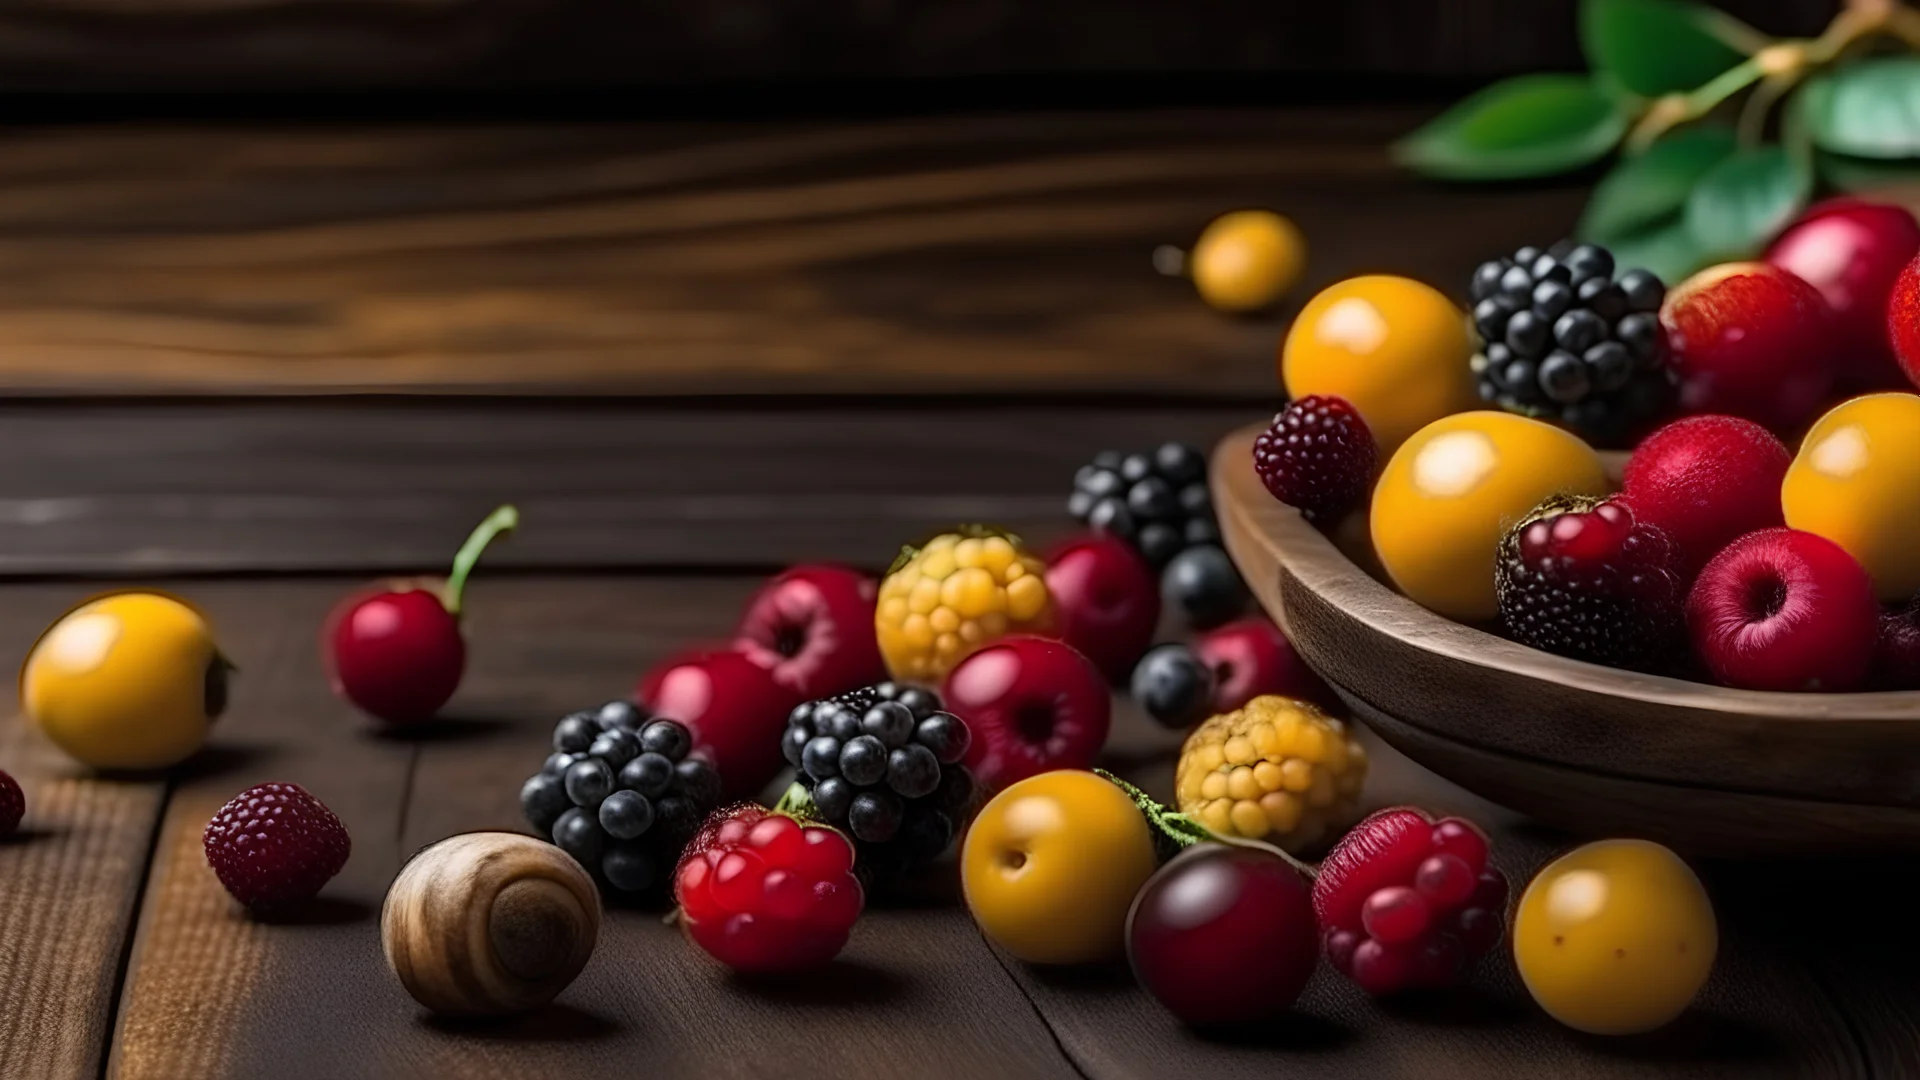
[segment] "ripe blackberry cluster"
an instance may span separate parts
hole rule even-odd
[[[1093,530],[1120,538],[1134,547],[1157,571],[1190,546],[1220,543],[1220,534],[1205,476],[1207,459],[1201,451],[1183,443],[1167,442],[1150,453],[1101,452],[1077,471],[1068,507],[1070,513]]]
[[[823,819],[853,835],[862,867],[873,872],[890,872],[933,860],[950,846],[974,794],[973,776],[960,764],[972,739],[964,721],[944,710],[938,696],[925,689],[886,682],[823,700],[804,703],[791,712],[782,745],[785,757],[797,769],[796,781],[809,790],[814,807]]]
[[[674,720],[653,718],[631,701],[613,700],[595,709],[571,713],[555,724],[552,752],[539,773],[527,780],[521,790],[522,809],[529,823],[611,888],[623,893],[641,893],[666,877],[708,813],[717,807],[723,790],[719,774],[708,761],[689,756],[693,742],[689,729]]]
[[[1366,499],[1377,455],[1376,443],[1368,427],[1350,403],[1340,397],[1309,395],[1290,403],[1256,439],[1253,451],[1255,470],[1269,491],[1280,502],[1298,508],[1309,521],[1330,520]]]
[[[1481,397],[1510,411],[1563,423],[1598,444],[1620,446],[1673,408],[1677,389],[1665,331],[1657,317],[1667,289],[1658,277],[1643,269],[1628,270],[1616,279],[1612,253],[1597,245],[1561,243],[1548,250],[1527,247],[1479,266],[1472,279],[1473,321],[1483,345],[1471,361]]]
[[[1676,572],[1674,547],[1663,531],[1636,520],[1629,507],[1618,501],[1556,495],[1543,503],[1503,536],[1496,566],[1496,586],[1502,622],[1513,639],[1544,651],[1609,666],[1656,672],[1673,666],[1675,656],[1684,652],[1683,611],[1687,589]]]

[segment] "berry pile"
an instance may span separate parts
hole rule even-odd
[[[1480,265],[1472,277],[1473,321],[1482,345],[1470,362],[1482,398],[1512,412],[1560,421],[1594,441],[1618,446],[1672,410],[1679,382],[1671,366],[1667,336],[1658,315],[1667,290],[1659,278],[1646,270],[1629,270],[1614,280],[1614,256],[1596,244],[1562,245],[1544,251],[1532,246]]]
[[[615,700],[596,709],[571,713],[555,724],[552,752],[540,772],[526,781],[521,790],[522,810],[529,823],[611,888],[624,893],[641,893],[661,878],[661,869],[672,864],[722,794],[719,773],[703,758],[689,756],[694,741],[688,729],[677,721],[651,718],[631,701]]]
[[[1308,520],[1331,520],[1362,501],[1368,494],[1377,455],[1376,443],[1364,420],[1346,399],[1332,396],[1308,395],[1289,404],[1253,443],[1254,468],[1271,494],[1281,502],[1299,509]]]
[[[790,715],[781,748],[822,819],[853,834],[863,868],[879,872],[898,870],[936,859],[951,844],[975,790],[972,776],[961,764],[972,739],[965,723],[942,708],[938,696],[928,690],[887,682],[827,699],[801,704]]]
[[[806,825],[753,804],[714,813],[689,845],[674,874],[674,893],[687,934],[705,951],[734,970],[756,973],[787,972],[822,966],[841,951],[864,905],[864,891],[853,873],[854,851],[844,835],[823,825]]]
[[[1675,568],[1675,549],[1661,529],[1639,522],[1622,501],[1556,495],[1550,498],[1504,536],[1496,569],[1496,584],[1502,622],[1513,639],[1547,652],[1616,667],[1651,670],[1670,664],[1683,635],[1686,588]]]
[[[1411,988],[1445,988],[1463,981],[1476,962],[1498,944],[1504,933],[1503,911],[1508,889],[1505,876],[1488,865],[1488,839],[1472,824],[1455,816],[1433,821],[1420,811],[1405,807],[1378,811],[1348,833],[1321,864],[1312,895],[1330,964],[1372,995],[1384,995]]]
[[[224,887],[238,901],[260,912],[275,911],[311,898],[342,869],[351,854],[351,840],[343,824],[329,808],[297,784],[269,782],[250,787],[220,807],[202,834],[205,857]]]
[[[1150,453],[1101,452],[1077,471],[1067,510],[1096,532],[1128,542],[1160,575],[1164,598],[1194,625],[1204,627],[1227,621],[1245,609],[1247,589],[1221,546],[1221,536],[1206,479],[1206,456],[1196,447],[1169,441]]]

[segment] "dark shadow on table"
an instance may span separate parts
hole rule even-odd
[[[279,927],[312,927],[337,926],[372,920],[377,914],[377,908],[356,899],[320,896],[284,911],[254,912],[241,916]]]
[[[22,827],[9,834],[0,837],[0,847],[25,846],[54,838],[62,834],[57,831],[35,827]]]
[[[841,958],[822,968],[794,976],[752,975],[735,972],[726,977],[729,988],[767,1002],[796,1007],[818,1007],[838,1012],[848,1007],[875,1006],[912,997],[914,982],[893,971]]]
[[[1353,1041],[1356,1032],[1344,1025],[1306,1013],[1288,1012],[1266,1020],[1241,1024],[1192,1028],[1192,1036],[1207,1042],[1221,1045],[1254,1049],[1274,1049],[1309,1052],[1326,1052],[1338,1050]]]
[[[485,716],[440,716],[414,724],[370,727],[367,733],[371,737],[382,741],[407,744],[450,743],[482,740],[512,729],[517,724],[513,719]]]
[[[423,1026],[463,1038],[507,1042],[565,1042],[607,1038],[620,1031],[619,1024],[600,1015],[565,1004],[553,1003],[537,1010],[517,1016],[501,1017],[453,1018],[429,1013],[422,1016]]]
[[[1786,1048],[1772,1032],[1720,1015],[1693,1008],[1669,1025],[1650,1033],[1631,1036],[1599,1036],[1569,1031],[1571,1035],[1584,1049],[1597,1054],[1653,1062],[1756,1060],[1779,1057]]]
[[[1525,1021],[1527,1012],[1520,1004],[1494,994],[1482,987],[1470,984],[1441,991],[1408,993],[1381,999],[1378,1007],[1398,1019],[1426,1026],[1454,1028],[1485,1028],[1511,1026]]]
[[[216,779],[231,773],[246,770],[274,756],[277,748],[265,745],[221,741],[219,728],[216,724],[209,743],[187,760],[170,768],[146,770],[126,770],[104,769],[95,772],[99,778],[122,782],[170,782],[181,786],[204,779]]]

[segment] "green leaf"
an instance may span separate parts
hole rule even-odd
[[[1920,190],[1920,159],[1876,160],[1821,153],[1816,162],[1821,179],[1833,188],[1854,193],[1867,193],[1897,189],[1908,191]]]
[[[1426,175],[1450,179],[1507,179],[1543,176],[1578,168],[1602,157],[1617,144],[1626,129],[1627,118],[1617,104],[1584,77],[1569,75],[1530,75],[1503,80],[1472,95],[1394,146],[1395,157],[1403,164]]]
[[[1812,80],[1802,91],[1804,114],[1816,143],[1822,150],[1864,158],[1893,159],[1920,157],[1920,57],[1905,56],[1866,60]]]
[[[1695,89],[1746,58],[1733,42],[1752,39],[1755,33],[1716,10],[1681,0],[1583,0],[1580,23],[1583,48],[1595,73],[1633,93],[1648,98]]]
[[[1780,145],[1740,150],[1720,162],[1703,176],[1688,198],[1683,215],[1694,244],[1703,253],[1723,260],[1750,257],[1804,207],[1812,191],[1812,178]]]
[[[1643,230],[1678,213],[1701,177],[1736,149],[1736,137],[1730,129],[1717,126],[1695,126],[1669,136],[1636,157],[1624,159],[1599,182],[1587,206],[1577,231],[1580,237],[1603,244]]]
[[[1617,238],[1608,245],[1614,255],[1616,266],[1622,270],[1639,268],[1651,271],[1669,285],[1676,284],[1710,262],[1697,246],[1683,219],[1677,214],[1663,222],[1633,235]]]

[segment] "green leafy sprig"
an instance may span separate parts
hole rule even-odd
[[[1451,180],[1508,180],[1542,177],[1585,168],[1617,153],[1616,161],[1599,182],[1576,230],[1579,238],[1610,246],[1620,264],[1647,267],[1671,283],[1710,263],[1751,256],[1802,210],[1819,188],[1854,191],[1920,182],[1920,55],[1920,12],[1902,0],[1848,0],[1827,29],[1814,39],[1773,38],[1713,8],[1686,0],[1582,0],[1579,28],[1591,75],[1533,74],[1503,80],[1472,95],[1396,145],[1396,159],[1421,174]]]

